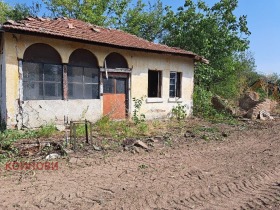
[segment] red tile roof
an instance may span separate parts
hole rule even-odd
[[[170,47],[165,45],[153,43],[133,35],[120,30],[105,28],[94,25],[78,20],[74,19],[62,18],[51,19],[47,18],[36,18],[30,17],[23,20],[16,22],[10,20],[2,25],[2,29],[6,31],[37,34],[53,36],[60,38],[68,38],[73,40],[90,42],[96,44],[100,44],[115,47],[136,50],[148,51],[158,53],[163,53],[184,56],[190,57],[198,61],[201,61],[207,63],[208,61],[202,57],[192,52],[183,50],[178,48]]]

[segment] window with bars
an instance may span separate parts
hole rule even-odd
[[[170,72],[170,80],[169,97],[172,98],[181,98],[181,81],[182,73],[180,72]]]
[[[55,100],[62,99],[62,65],[49,64],[30,62],[23,62],[23,100]]]
[[[99,72],[97,68],[82,67],[76,66],[68,66],[67,72],[68,84],[68,98],[71,99],[95,99],[99,98]]]

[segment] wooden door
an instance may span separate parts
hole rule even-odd
[[[127,98],[127,77],[122,75],[117,75],[109,74],[108,78],[103,77],[103,115],[107,115],[112,119],[125,119],[126,117],[127,103],[126,104]]]

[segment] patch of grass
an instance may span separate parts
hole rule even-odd
[[[219,132],[219,129],[216,127],[194,127],[193,130],[193,132],[197,134],[198,133],[202,132],[213,133]]]
[[[38,137],[43,137],[47,138],[52,136],[53,135],[57,132],[57,130],[55,126],[56,125],[51,124],[50,125],[46,125],[41,127],[37,130],[35,130],[35,136]]]
[[[79,124],[77,125],[76,126],[76,136],[79,137],[84,137],[86,133],[85,129],[85,125],[83,124]]]
[[[238,125],[239,123],[239,121],[235,118],[234,117],[229,115],[225,113],[216,113],[216,114],[210,117],[206,117],[205,120],[207,120],[213,123],[222,123],[230,125]]]
[[[137,124],[134,123],[127,120],[117,121],[110,120],[108,116],[105,116],[95,123],[94,130],[100,134],[98,135],[104,136],[102,137],[112,138],[117,140],[121,140],[125,138],[133,137],[137,137],[145,135],[148,131],[148,126],[146,122],[141,122]]]
[[[142,170],[145,169],[149,168],[149,166],[145,164],[142,164],[137,167]]]
[[[208,141],[215,140],[223,140],[225,136],[226,135],[222,132],[216,127],[215,126],[213,127],[195,126],[197,127],[193,127],[192,132],[196,135],[194,136],[198,136],[202,139],[208,142]]]

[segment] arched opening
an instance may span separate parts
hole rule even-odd
[[[90,51],[83,49],[77,49],[70,55],[68,69],[67,67],[68,89],[68,99],[95,99],[99,98],[99,71],[98,62],[96,58]]]
[[[61,58],[58,52],[52,47],[46,44],[38,43],[30,46],[25,50],[23,58],[23,100],[53,100],[62,99],[62,69]]]
[[[121,54],[113,52],[114,53],[110,53],[105,59],[104,67],[107,68],[111,69],[122,68],[128,68],[128,65],[126,60]]]
[[[127,115],[127,111],[129,106],[128,97],[128,81],[129,75],[126,71],[128,70],[128,65],[126,60],[121,54],[113,52],[108,55],[105,59],[104,63],[103,84],[103,111],[104,115],[107,115],[114,119],[124,119]]]

